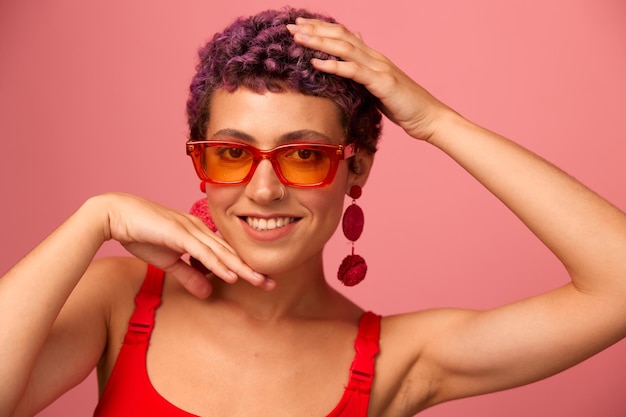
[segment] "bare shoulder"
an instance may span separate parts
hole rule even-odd
[[[93,261],[82,280],[80,285],[84,285],[84,291],[91,293],[83,298],[98,305],[106,329],[104,349],[98,363],[98,372],[101,383],[107,379],[118,356],[129,321],[134,309],[134,300],[144,280],[148,265],[143,261],[133,257],[108,257]]]
[[[91,327],[99,329],[106,343],[105,347],[110,344],[113,331],[117,328],[117,322],[124,320],[125,315],[131,315],[134,301],[134,296],[140,287],[147,267],[143,261],[129,257],[113,257],[99,259],[92,262],[68,300],[59,318],[60,323],[67,317],[84,317],[88,315],[91,317]]]
[[[133,281],[144,276],[147,266],[145,262],[133,257],[109,257],[98,259],[93,261],[85,274],[85,278],[98,280],[104,284],[118,284]],[[116,285],[107,285],[112,288]]]
[[[107,332],[107,347],[100,363],[101,370],[107,375],[118,354],[119,349],[112,349],[113,346],[120,346],[127,328],[128,322],[134,309],[134,299],[142,284],[146,274],[147,264],[139,259],[128,257],[114,257],[110,258],[104,258],[94,261],[90,266],[84,278],[84,284],[92,295],[97,296],[105,317]]]
[[[128,257],[110,257],[100,259],[93,261],[81,281],[80,285],[100,293],[103,299],[113,303],[120,298],[123,298],[130,293],[137,293],[145,276],[147,266],[146,263],[136,258]]]
[[[69,299],[68,308],[76,308],[80,310],[91,310],[98,309],[106,327],[110,329],[121,306],[127,304],[132,308],[133,297],[140,287],[147,267],[145,263],[139,259],[128,257],[111,257],[96,260],[92,262]],[[130,298],[130,304],[126,301]]]

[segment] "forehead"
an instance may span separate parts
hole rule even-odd
[[[291,132],[306,130],[317,132],[332,139],[333,142],[340,143],[344,141],[344,128],[341,122],[341,112],[339,106],[330,99],[306,95],[290,91],[257,93],[244,88],[240,88],[232,92],[222,89],[216,91],[212,96],[209,108],[209,118],[206,134],[208,140],[216,132],[229,129],[243,132],[260,142],[283,137]]]

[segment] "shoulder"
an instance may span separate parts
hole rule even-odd
[[[147,264],[142,260],[132,257],[106,257],[104,258],[96,259],[91,263],[87,272],[87,275],[106,275],[106,277],[113,280],[117,280],[121,279],[125,281],[131,279],[139,273],[145,275]]]
[[[120,303],[133,305],[135,296],[139,290],[145,278],[148,266],[145,262],[136,258],[128,257],[112,257],[95,260],[89,267],[81,283],[95,291],[100,294],[100,299],[109,306],[111,315]]]
[[[148,266],[144,261],[130,257],[112,257],[95,260],[90,266],[84,278],[85,284],[90,292],[97,297],[94,302],[100,303],[104,314],[107,331],[107,346],[99,366],[99,378],[108,378],[116,359],[123,341],[129,322],[135,307],[135,296],[139,291],[145,278]]]
[[[112,258],[104,258],[92,261],[70,296],[64,308],[66,312],[70,311],[77,312],[81,315],[86,314],[91,311],[100,316],[106,321],[110,318],[112,310],[117,302],[128,294],[139,289],[147,267],[145,263],[137,259],[131,258],[116,257]]]
[[[112,257],[108,258],[102,258],[92,262],[81,281],[81,285],[92,288],[100,293],[103,299],[115,300],[130,293],[136,293],[140,288],[147,271],[147,264],[139,259],[130,257]]]
[[[79,283],[71,297],[75,303],[82,304],[84,311],[97,309],[108,332],[107,338],[111,341],[111,334],[120,326],[124,327],[134,308],[134,298],[141,286],[147,270],[147,264],[139,259],[128,257],[112,257],[98,259],[92,262]]]

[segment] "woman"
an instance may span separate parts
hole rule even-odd
[[[212,233],[200,220],[129,195],[111,194],[91,198],[55,232],[0,280],[0,319],[3,390],[0,415],[32,415],[98,366],[102,395],[96,415],[145,414],[174,415],[330,415],[409,416],[443,401],[510,388],[544,378],[583,360],[625,336],[626,216],[553,166],[515,144],[468,121],[431,96],[385,58],[341,26],[299,10],[266,13],[234,24],[204,49],[189,101],[191,142],[187,145],[206,189],[208,206],[219,234]],[[372,165],[378,122],[372,103],[413,138],[427,142],[449,155],[502,201],[553,251],[571,275],[572,283],[554,291],[485,312],[444,309],[380,318],[359,308],[327,286],[322,269],[322,249],[340,220],[344,196],[365,184]],[[336,151],[328,154],[329,168],[306,164],[325,174],[322,179],[292,174],[298,162],[325,155],[318,145]],[[90,262],[104,241],[115,239],[136,257]],[[254,60],[241,59],[234,44],[249,45],[250,37],[263,41]],[[284,64],[293,65],[282,78],[269,77],[269,87],[252,81]],[[208,278],[179,258],[187,253],[211,271]],[[266,157],[241,168],[241,156],[257,153]],[[318,86],[288,77],[305,72]],[[220,75],[213,90],[204,84],[208,74]],[[260,153],[288,144],[291,152]],[[282,55],[281,62],[266,58],[266,51]],[[214,172],[211,156],[224,165]],[[37,276],[43,269],[49,272],[46,281]],[[233,53],[227,62],[217,59]]]

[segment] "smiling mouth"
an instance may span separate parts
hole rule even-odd
[[[244,221],[252,228],[258,231],[263,231],[272,230],[286,226],[296,221],[297,219],[293,217],[281,217],[271,218],[267,219],[265,218],[243,217]]]

